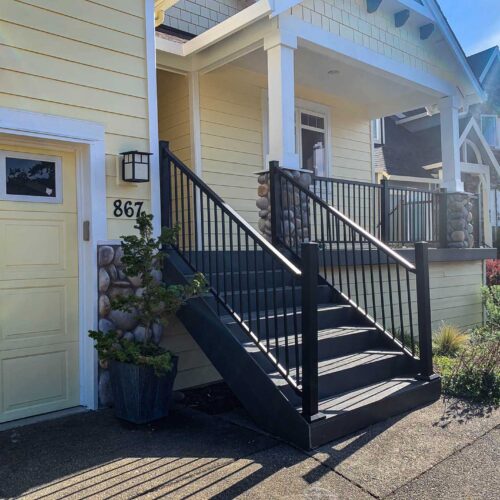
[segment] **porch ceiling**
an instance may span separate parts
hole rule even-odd
[[[295,54],[295,78],[296,84],[331,95],[339,100],[345,101],[346,105],[357,108],[368,118],[375,118],[409,110],[434,103],[438,101],[438,97],[404,81],[395,79],[392,75],[386,75],[367,66],[345,60],[330,53],[315,51],[300,45]],[[235,60],[233,64],[243,68],[263,74],[267,74],[267,58],[264,50],[258,49]]]

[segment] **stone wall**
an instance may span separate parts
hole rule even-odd
[[[280,224],[280,230],[284,232],[283,237],[285,244],[293,247],[297,244],[308,241],[310,235],[309,220],[309,206],[307,196],[289,183],[283,182],[281,190],[281,196],[277,196],[281,207],[277,207],[280,212],[279,220],[284,222]],[[258,174],[258,196],[256,204],[259,211],[259,215],[258,228],[267,240],[271,242],[271,195],[270,176],[269,172],[265,171]],[[307,189],[311,186],[312,176],[311,172],[304,170],[288,170],[292,177],[303,187]]]
[[[139,342],[152,341],[159,345],[163,331],[162,325],[155,325],[152,332],[152,338],[147,338],[145,328],[140,325],[135,315],[131,312],[118,311],[112,307],[113,302],[118,296],[137,295],[141,294],[141,279],[137,277],[129,277],[124,274],[122,261],[123,251],[120,244],[102,245],[98,246],[98,326],[99,330],[105,333],[114,330],[122,337]],[[102,406],[109,406],[112,402],[109,377],[106,363],[100,361],[99,370],[99,401]],[[156,271],[157,279],[161,279],[161,271]]]
[[[450,248],[470,248],[474,247],[474,230],[472,222],[473,218],[472,210],[471,195],[467,193],[452,193],[447,195],[447,246]]]

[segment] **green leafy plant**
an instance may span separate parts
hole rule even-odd
[[[436,355],[441,356],[447,356],[454,357],[465,347],[469,339],[468,335],[464,334],[460,329],[452,325],[443,323],[434,336],[433,341],[433,350]]]
[[[492,330],[500,331],[500,285],[493,285],[493,286],[482,287],[482,293],[483,303],[485,308],[486,314],[486,325]]]
[[[123,262],[124,271],[128,276],[140,278],[140,293],[116,297],[112,304],[113,308],[133,314],[138,319],[139,325],[145,329],[145,343],[140,343],[118,337],[116,332],[105,333],[92,331],[88,335],[94,339],[101,359],[108,360],[112,359],[128,363],[152,365],[161,371],[167,366],[171,366],[171,354],[151,342],[154,325],[167,325],[169,319],[187,300],[204,292],[208,288],[203,274],[196,274],[189,284],[181,285],[166,285],[161,278],[161,272],[163,261],[161,250],[164,245],[173,245],[176,241],[179,228],[164,228],[159,238],[153,237],[153,218],[151,214],[141,213],[137,218],[135,227],[138,231],[138,235],[122,236]]]
[[[445,362],[441,360],[443,388],[445,393],[465,398],[474,402],[487,403],[498,405],[500,401],[500,341],[488,341],[480,345],[476,345],[464,350],[457,359],[447,358]]]
[[[168,351],[152,342],[140,343],[124,338],[119,338],[116,331],[112,331],[105,333],[98,331],[90,331],[88,336],[95,341],[95,347],[98,352],[101,361],[111,361],[111,360],[138,365],[151,366],[154,370],[156,375],[160,377],[169,372],[172,368],[172,354]]]

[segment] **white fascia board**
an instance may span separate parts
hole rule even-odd
[[[367,66],[372,67],[374,71],[380,71],[391,77],[395,76],[418,89],[432,93],[437,97],[456,95],[456,87],[450,83],[437,77],[393,60],[384,55],[379,54],[356,43],[352,42],[292,16],[284,16],[280,16],[280,29],[296,34],[298,38],[317,46],[318,46]]]
[[[425,6],[429,9],[448,44],[456,58],[462,67],[465,73],[469,79],[475,91],[482,101],[486,100],[486,93],[480,84],[473,72],[459,43],[444,16],[440,8],[435,0],[423,0]]]
[[[251,24],[262,18],[271,14],[273,10],[268,0],[260,0],[248,7],[208,30],[192,39],[182,45],[182,55],[187,56],[201,51],[241,30]]]
[[[463,131],[460,137],[459,142],[461,147],[462,145],[472,129],[476,132],[481,144],[498,176],[500,177],[500,166],[497,160],[485,138],[478,123],[473,116],[469,122]]]
[[[493,53],[480,76],[479,79],[481,83],[483,82],[488,73],[496,59],[500,60],[500,52],[498,48],[498,46],[493,52]]]
[[[400,4],[403,8],[407,8],[416,13],[417,13],[424,18],[429,21],[434,21],[432,14],[428,8],[424,5],[420,4],[414,0],[396,0],[396,2]]]
[[[184,44],[175,42],[171,40],[166,39],[156,34],[155,40],[155,46],[157,51],[161,51],[170,53],[179,56],[183,56],[183,48]]]

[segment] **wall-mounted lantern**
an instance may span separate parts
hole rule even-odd
[[[120,154],[123,156],[122,163],[122,180],[126,182],[136,183],[149,182],[150,178],[150,157],[152,153],[133,151],[129,151]]]

